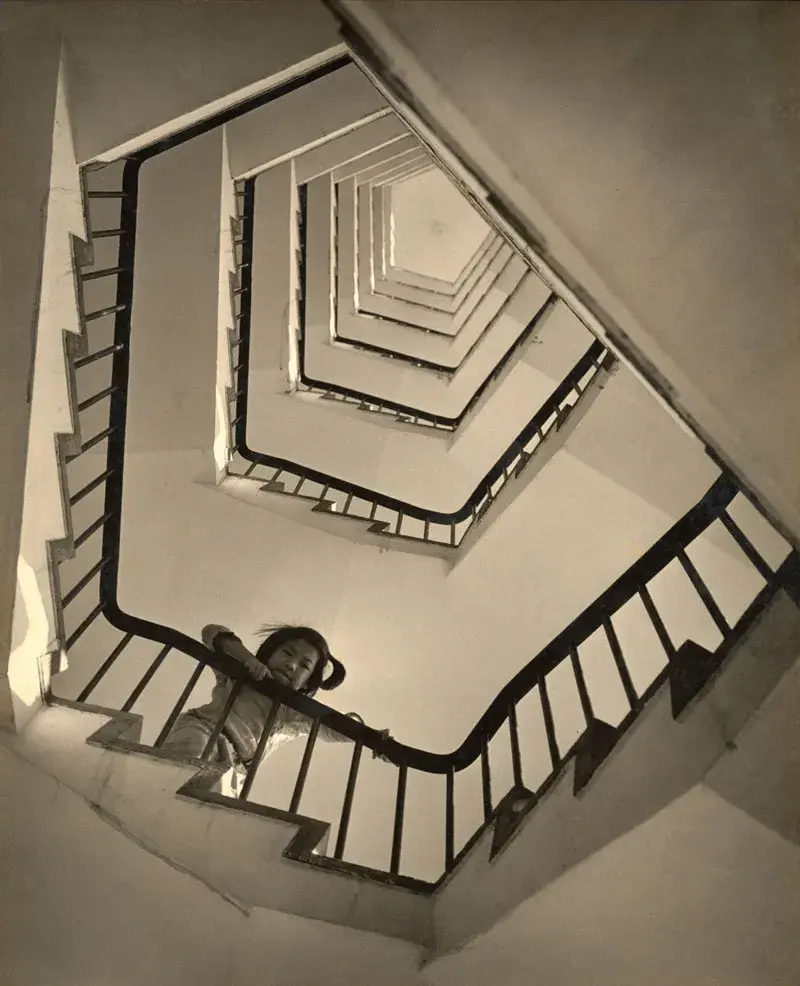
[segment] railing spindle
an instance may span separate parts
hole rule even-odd
[[[110,654],[77,697],[77,702],[85,702],[110,668],[115,662],[118,657],[133,638],[133,633],[127,633],[124,637],[115,647]]]
[[[105,513],[82,532],[83,533],[74,539],[73,544],[76,550],[94,533],[103,526],[105,522],[111,518],[115,512],[113,509]]]
[[[523,787],[523,778],[520,746],[519,741],[518,724],[516,706],[512,700],[509,704],[508,717],[513,777],[515,787]]]
[[[83,634],[100,614],[103,609],[103,604],[101,601],[81,623],[71,635],[66,639],[65,650],[69,651],[73,645]]]
[[[82,444],[79,452],[65,456],[65,462],[70,463],[100,443],[114,433],[115,429],[113,426],[110,426],[100,432],[91,439]]]
[[[625,662],[616,632],[609,617],[604,617],[603,626],[626,696],[631,708],[636,708],[639,700],[628,668]]]
[[[646,585],[642,585],[639,589],[639,593],[646,611],[653,625],[660,642],[666,654],[668,661],[673,661],[676,656],[676,649],[671,639],[659,612],[656,607],[649,591]]]
[[[320,720],[314,719],[308,737],[297,779],[290,803],[289,811],[293,813],[299,813],[301,800],[310,765],[320,726]]]
[[[560,757],[556,737],[552,709],[546,683],[546,678],[543,676],[538,683],[539,692],[548,746],[554,771],[559,768],[560,762]]]
[[[154,743],[155,748],[162,746],[175,724],[199,679],[206,666],[198,661],[186,685],[179,696],[172,710]]]
[[[81,412],[98,403],[106,397],[115,393],[118,388],[112,385],[99,392],[91,397],[86,399],[78,404],[78,412]]]
[[[768,581],[773,577],[774,573],[767,563],[741,529],[726,511],[722,509],[719,518],[748,559],[764,579]]]
[[[247,770],[244,782],[238,796],[239,800],[246,801],[248,797],[263,757],[277,718],[281,705],[280,701],[274,699],[253,757]]]
[[[102,557],[75,585],[75,586],[64,595],[62,602],[62,608],[70,604],[77,596],[110,561],[110,557]]]
[[[122,707],[122,711],[130,711],[160,666],[171,649],[171,645],[164,645],[159,652],[145,673],[135,687]]]
[[[90,364],[120,351],[125,348],[125,343],[115,343],[96,352],[75,360],[74,364],[75,370],[80,369]]]
[[[698,571],[687,555],[684,549],[680,548],[677,553],[677,557],[680,563],[722,635],[726,637],[731,629],[729,624]]]
[[[333,858],[341,860],[344,853],[358,772],[363,745],[362,741],[358,740],[355,744],[348,777],[347,784],[339,825]]]
[[[215,748],[218,742],[225,724],[236,700],[241,692],[243,685],[243,681],[235,680],[218,720],[209,736],[207,743],[201,754],[201,760],[208,760]]]
[[[454,845],[455,812],[454,789],[454,769],[451,765],[446,774],[445,826],[445,871],[449,872],[453,865],[455,856]]]
[[[81,280],[92,280],[102,278],[108,276],[115,276],[123,272],[125,268],[119,267],[114,267],[110,268],[107,268],[96,271],[86,272],[81,271],[80,276]]]
[[[88,322],[93,321],[114,313],[125,310],[128,306],[127,302],[100,309],[84,315],[83,322]]]
[[[390,868],[390,873],[398,875],[400,866],[407,781],[407,765],[402,763],[399,767],[392,846]]]
[[[587,725],[593,721],[594,715],[591,701],[586,683],[577,648],[571,645],[570,650],[570,657],[581,704]]]
[[[70,497],[68,505],[73,506],[79,502],[100,485],[113,474],[114,468],[108,468]]]
[[[492,813],[493,807],[491,785],[491,777],[488,747],[488,743],[485,735],[481,736],[481,766],[482,790],[484,820],[488,820]]]

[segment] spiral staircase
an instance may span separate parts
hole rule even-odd
[[[42,227],[16,258],[36,298],[12,606],[3,697],[4,828],[7,842],[11,982],[216,982],[267,976],[269,982],[411,983],[564,981],[633,982],[657,962],[661,981],[795,982],[800,960],[791,926],[800,912],[796,777],[800,564],[788,526],[737,477],[715,445],[691,431],[614,333],[603,331],[537,245],[509,226],[378,54],[374,23],[353,4],[307,6],[307,31],[245,3],[250,11],[142,12],[140,49],[173,64],[162,44],[193,29],[199,53],[224,25],[239,46],[235,66],[265,64],[249,36],[253,22],[270,33],[269,76],[224,75],[216,99],[167,87],[148,127],[121,128],[90,95],[103,73],[82,46],[82,33],[114,31],[113,18],[63,23],[36,10],[4,26],[11,101],[30,85],[40,155],[19,181],[22,222],[44,204]],[[218,670],[245,684],[243,671],[199,643],[199,626],[212,620],[245,627],[282,616],[321,627],[351,674],[329,705],[263,682],[258,688],[316,722],[306,742],[249,765],[245,795],[231,796],[214,764],[171,757],[161,746],[178,714],[204,700]],[[759,947],[729,943],[754,910],[729,902],[756,887]],[[315,745],[323,720],[349,742]],[[342,715],[353,703],[368,725]]]

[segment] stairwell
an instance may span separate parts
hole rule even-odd
[[[334,462],[349,480],[406,502],[444,488],[431,462],[443,453],[462,489],[496,457],[498,428],[513,436],[521,396],[562,380],[571,358],[570,312],[555,305],[467,421],[443,440],[404,415],[384,430],[372,405],[347,411],[324,392],[304,401],[296,369],[300,302],[336,306],[337,296],[309,292],[296,258],[311,218],[297,225],[297,175],[317,181],[332,164],[398,141],[395,118],[349,65],[330,98],[339,115],[322,113],[320,80],[303,125],[327,130],[286,142],[280,120],[296,121],[297,106],[277,100],[144,163],[136,212],[136,264],[130,306],[106,271],[124,267],[131,187],[120,165],[78,172],[69,116],[69,58],[63,54],[54,98],[52,160],[22,527],[15,635],[7,677],[16,701],[15,730],[2,734],[3,814],[8,854],[10,982],[100,981],[125,969],[126,982],[209,982],[267,974],[270,982],[479,983],[497,969],[512,983],[534,976],[568,981],[637,982],[658,958],[665,984],[725,971],[728,983],[791,982],[800,962],[792,926],[800,912],[790,878],[800,864],[792,781],[797,772],[797,665],[800,625],[797,554],[740,492],[699,499],[720,473],[693,436],[680,431],[624,366],[601,368],[570,411],[493,488],[457,547],[402,533],[403,507],[391,518],[347,516],[346,494],[300,493],[245,457],[241,467],[241,314],[252,288],[246,327],[253,338],[251,394],[268,397],[272,426],[247,444],[325,472]],[[421,725],[392,727],[404,750],[452,749],[525,660],[548,667],[527,690],[537,708],[518,700],[443,801],[434,775],[364,760],[368,798],[331,810],[373,739],[350,726],[352,744],[325,751],[301,811],[286,808],[299,757],[270,760],[266,779],[245,802],[220,793],[220,771],[161,755],[155,733],[190,671],[184,701],[211,676],[196,635],[197,614],[225,609],[216,574],[225,549],[233,561],[225,593],[239,603],[235,625],[258,622],[266,589],[275,608],[291,612],[301,585],[307,612],[348,642],[357,682],[346,696],[378,726],[399,710],[415,709]],[[483,670],[481,689],[448,685],[452,669],[433,659],[478,606],[496,630],[459,643],[463,661]],[[413,371],[378,356],[337,350],[374,367],[353,389],[370,386],[391,399]],[[272,155],[254,215],[271,212],[248,252],[240,179]],[[370,180],[429,173],[427,158],[382,150]],[[509,584],[527,585],[537,613],[497,596],[492,580],[502,558]],[[760,873],[758,942],[746,943],[752,914],[727,903],[755,881]],[[426,689],[402,673],[402,656],[426,636]],[[124,443],[124,500],[109,514],[110,499],[116,440]],[[381,644],[386,687],[378,695],[365,658]],[[701,896],[706,934],[692,938],[692,901]],[[122,394],[116,354],[129,348],[131,377]],[[591,940],[591,925],[616,905],[620,918],[600,922],[606,941]],[[661,616],[642,626],[649,584]],[[414,287],[428,299],[439,287],[419,276]],[[280,562],[258,580],[263,552]],[[345,263],[358,279],[355,236]],[[95,673],[92,699],[73,697]],[[311,250],[329,241],[326,230],[309,236]],[[111,663],[130,644],[122,677]],[[532,579],[534,557],[553,565]],[[152,663],[144,644],[165,643]],[[124,400],[123,419],[102,417]],[[350,855],[338,851],[349,822]],[[76,296],[72,257],[83,270]],[[117,698],[144,672],[130,699]],[[455,694],[463,707],[441,714]],[[593,628],[608,638],[601,656]]]

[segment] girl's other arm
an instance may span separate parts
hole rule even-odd
[[[322,723],[321,722],[318,734],[319,738],[329,742],[352,742],[351,738],[344,735],[333,728]],[[391,740],[390,731],[387,729],[382,731],[372,730],[369,731],[379,732],[384,742]],[[348,717],[356,719],[361,725],[366,726],[363,719],[357,714],[352,712],[344,714]],[[373,752],[373,758],[383,758],[382,753],[377,750]]]

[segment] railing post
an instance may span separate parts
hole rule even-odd
[[[363,744],[359,739],[354,748],[339,825],[333,858],[341,860],[345,849],[357,778]]]
[[[391,874],[398,874],[400,865],[406,792],[407,780],[407,765],[402,763],[399,767],[395,812],[390,870]]]

